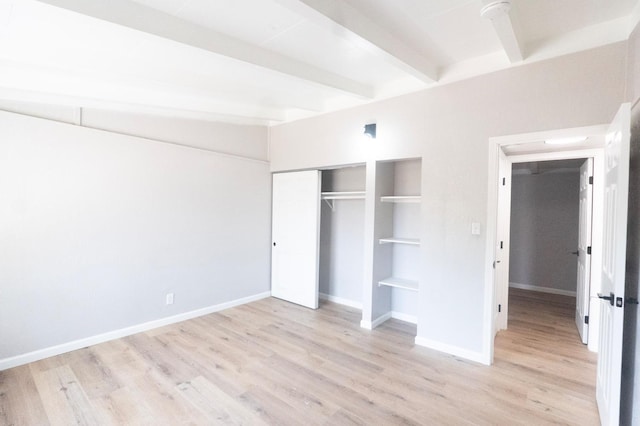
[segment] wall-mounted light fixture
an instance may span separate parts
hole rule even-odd
[[[375,139],[376,137],[376,123],[373,123],[369,124],[365,124],[364,129],[364,134],[370,138]]]

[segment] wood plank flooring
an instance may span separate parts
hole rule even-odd
[[[0,372],[0,425],[150,425],[273,424],[290,425],[485,424],[497,425],[566,424],[595,425],[599,423],[595,401],[595,357],[579,341],[573,321],[573,299],[513,290],[510,302],[510,328],[497,336],[494,366],[487,367],[413,345],[416,327],[393,319],[372,331],[359,329],[360,311],[327,302],[316,312],[271,298]]]

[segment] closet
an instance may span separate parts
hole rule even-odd
[[[306,233],[318,235],[318,251],[312,251],[312,239],[306,253],[306,264],[316,263],[316,291],[320,298],[362,309],[361,327],[372,329],[391,317],[410,322],[417,323],[419,280],[420,270],[421,158],[389,161],[370,162],[366,164],[317,171],[282,173],[290,176],[293,182],[300,182],[307,172],[316,173],[320,180],[318,185],[309,180],[308,195],[320,202],[318,207],[309,201],[304,203],[306,215],[309,219],[304,227]],[[288,200],[277,199],[274,178],[274,223],[282,223],[286,229],[288,221],[300,222],[289,214],[280,222],[275,216],[277,212],[285,212],[293,205],[299,205],[298,199],[308,199],[300,194],[296,195],[295,204]],[[288,248],[274,240],[273,259]],[[280,276],[293,276],[281,271],[288,266],[279,262]],[[287,239],[298,239],[296,231],[288,232]],[[294,243],[281,236],[282,241],[293,247]],[[299,270],[298,265],[290,264],[292,271]],[[272,291],[279,286],[272,281]]]
[[[322,171],[320,229],[319,272],[319,286],[320,298],[359,308],[362,306],[363,258],[364,249],[365,181],[366,177],[364,164]]]
[[[419,287],[420,244],[421,170],[421,159],[396,160],[376,163],[374,211],[374,239],[371,302],[370,325],[365,322],[370,318],[363,318],[364,325],[373,328],[391,317],[415,323],[418,311],[417,294]]]

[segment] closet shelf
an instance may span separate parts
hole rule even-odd
[[[399,244],[416,245],[420,245],[420,239],[410,238],[388,237],[379,239],[379,243],[382,244],[396,243]]]
[[[413,291],[418,291],[419,287],[418,281],[395,277],[389,277],[378,282],[378,286],[386,286],[400,288]]]
[[[350,192],[321,192],[321,199],[325,201],[332,211],[335,211],[334,200],[350,200],[365,199],[365,191],[352,191]]]
[[[420,195],[408,195],[406,196],[382,196],[381,198],[381,202],[396,203],[418,203],[422,200]]]
[[[359,199],[365,199],[365,191],[352,191],[350,192],[321,192],[321,199],[326,200],[338,200]]]

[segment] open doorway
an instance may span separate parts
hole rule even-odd
[[[564,243],[556,243],[567,248],[567,253],[560,253],[557,247],[553,250],[547,250],[535,274],[542,275],[550,268],[548,263],[552,257],[546,255],[552,253],[554,261],[578,250],[578,267],[575,272],[581,277],[582,287],[576,285],[581,281],[576,279],[573,285],[566,281],[566,277],[555,277],[555,281],[564,280],[563,285],[568,292],[570,288],[575,289],[577,302],[576,321],[583,342],[589,344],[590,351],[597,351],[598,341],[598,303],[597,294],[600,288],[599,274],[590,275],[591,270],[599,270],[602,258],[597,253],[591,254],[592,241],[596,241],[595,247],[601,247],[603,202],[602,177],[603,168],[602,157],[602,149],[559,151],[531,153],[520,153],[524,145],[505,149],[504,160],[501,173],[508,177],[504,186],[500,189],[499,198],[509,200],[501,203],[498,213],[498,246],[496,250],[500,260],[497,265],[496,298],[501,309],[499,309],[496,331],[508,328],[509,297],[509,283],[518,283],[517,279],[510,278],[512,266],[511,257],[511,222],[514,176],[521,176],[513,173],[524,169],[520,164],[532,164],[539,177],[540,171],[545,169],[554,170],[553,162],[560,161],[555,167],[556,172],[570,165],[581,164],[577,180],[589,179],[593,196],[590,201],[593,205],[587,209],[595,214],[588,216],[586,227],[592,233],[577,244],[573,238],[570,247]],[[539,195],[537,202],[557,200],[559,195],[550,194],[551,188],[555,191],[568,191],[567,184],[549,178],[554,173],[542,173],[551,181],[542,186],[548,193]],[[589,138],[594,146],[602,146],[604,142],[604,134],[592,134]],[[580,198],[580,189],[583,185],[579,184],[578,188],[574,188],[571,195],[564,194],[565,197]],[[552,206],[547,206],[544,219],[550,222]],[[538,281],[537,287],[550,287],[548,283]],[[584,263],[585,259],[589,260],[588,266]],[[586,176],[582,173],[589,169]]]
[[[527,320],[553,333],[556,329],[554,323],[562,323],[570,326],[563,332],[566,338],[578,339],[584,344],[588,343],[589,312],[590,260],[592,196],[590,178],[592,174],[592,159],[583,158],[548,161],[535,161],[512,164],[511,187],[511,199],[508,306],[519,308],[526,303],[536,306],[536,312],[546,312],[547,315],[536,314]],[[511,309],[513,318],[519,314]],[[545,323],[547,317],[552,318],[549,324]],[[573,320],[575,326],[572,331],[570,324]]]

